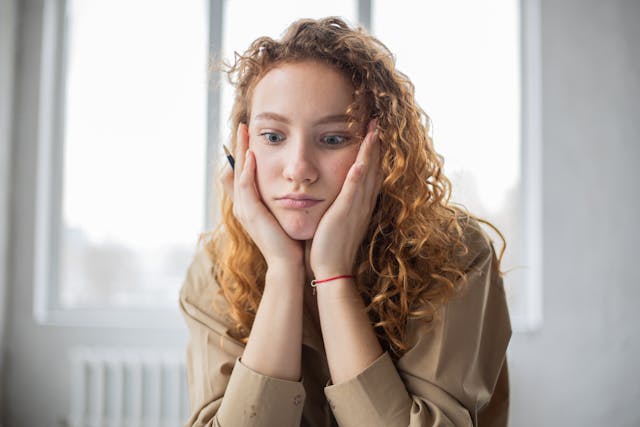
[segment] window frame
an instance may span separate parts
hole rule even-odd
[[[63,165],[65,82],[67,55],[67,0],[54,0],[43,4],[43,25],[41,58],[39,80],[40,86],[38,124],[35,220],[35,233],[33,269],[34,277],[34,317],[38,323],[47,325],[101,327],[163,329],[181,329],[183,325],[178,311],[164,308],[150,309],[62,309],[58,303],[58,246],[62,221],[62,179]],[[511,313],[514,332],[524,332],[538,330],[542,324],[542,145],[540,19],[539,0],[519,0],[520,17],[521,79],[521,182],[524,195],[521,207],[523,214],[524,252],[528,267],[526,283],[526,308],[524,313]],[[219,141],[221,94],[221,72],[212,72],[207,96],[206,173],[204,222],[206,229],[211,229],[215,217],[211,209],[215,204],[213,174],[211,169],[220,151]],[[215,59],[221,52],[224,30],[224,0],[208,0],[209,12],[209,57]],[[357,0],[357,14],[360,25],[370,30],[373,0]]]
[[[101,327],[175,330],[184,328],[176,299],[176,309],[162,308],[88,308],[74,309],[62,308],[59,303],[59,247],[62,216],[65,105],[68,26],[67,16],[68,0],[55,0],[43,3],[43,15],[39,81],[40,85],[37,147],[38,157],[36,175],[35,232],[33,269],[34,279],[34,291],[33,314],[37,324],[76,327]],[[222,0],[209,0],[209,41],[216,36],[216,31],[221,32],[217,37],[221,39]],[[206,161],[213,155],[208,141]],[[212,127],[208,110],[207,128]],[[207,169],[207,181],[210,174]]]
[[[521,178],[523,197],[521,206],[524,243],[523,253],[528,266],[526,284],[525,313],[510,313],[515,332],[533,332],[543,327],[543,219],[542,210],[543,206],[542,151],[542,120],[541,33],[540,0],[519,0],[521,81]]]

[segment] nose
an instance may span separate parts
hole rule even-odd
[[[318,170],[315,165],[316,160],[313,151],[313,147],[309,144],[305,142],[304,138],[301,137],[294,140],[290,139],[284,154],[286,157],[283,172],[283,176],[290,182],[298,184],[313,184],[318,178]]]

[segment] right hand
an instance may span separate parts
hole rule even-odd
[[[241,123],[238,127],[235,154],[235,166],[232,172],[230,166],[225,166],[228,170],[222,178],[225,191],[233,200],[233,214],[243,226],[260,250],[270,268],[276,266],[304,266],[304,250],[303,243],[290,238],[282,228],[276,219],[262,201],[256,185],[256,162],[254,153],[249,148],[249,139],[247,125]]]

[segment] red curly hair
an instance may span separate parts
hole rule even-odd
[[[236,53],[234,65],[227,65],[227,73],[237,92],[230,120],[232,130],[249,120],[252,89],[267,72],[279,64],[311,60],[328,64],[346,75],[354,85],[353,102],[347,112],[350,124],[361,127],[372,118],[377,118],[379,139],[382,149],[381,167],[384,178],[378,201],[357,258],[355,272],[357,285],[381,345],[397,359],[408,350],[405,333],[408,318],[412,317],[431,322],[437,314],[438,309],[461,290],[467,280],[462,260],[468,252],[466,228],[477,220],[493,227],[504,241],[502,234],[489,223],[450,203],[450,181],[442,174],[443,160],[434,149],[429,133],[429,118],[416,102],[413,83],[396,68],[393,55],[382,43],[361,28],[353,29],[337,17],[317,20],[304,19],[293,23],[280,40],[264,37],[256,39],[242,55]],[[246,344],[263,292],[267,267],[264,257],[233,214],[232,200],[221,191],[222,220],[212,232],[204,234],[207,251],[214,264],[213,275],[229,305],[228,315],[234,324],[233,333],[237,339]],[[235,149],[235,132],[231,132],[231,146]]]

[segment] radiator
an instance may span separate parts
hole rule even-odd
[[[71,350],[71,406],[67,424],[72,427],[181,427],[188,416],[188,398],[185,366],[184,365],[184,349],[137,349],[89,348],[84,347]]]

